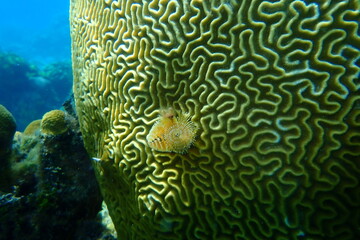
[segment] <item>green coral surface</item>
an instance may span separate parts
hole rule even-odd
[[[0,156],[2,156],[8,153],[10,147],[16,130],[16,122],[13,116],[4,106],[0,104]]]
[[[199,0],[147,1],[71,0],[71,30],[73,50],[74,91],[82,132],[87,150],[94,158],[101,189],[120,239],[360,239],[360,93],[360,39],[359,32],[360,4],[358,0],[340,1],[281,0],[277,1],[241,0],[203,1]],[[196,141],[187,154],[153,152],[145,140],[162,107],[172,106],[178,111],[189,112],[199,129]]]

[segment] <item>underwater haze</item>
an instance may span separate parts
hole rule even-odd
[[[70,60],[70,47],[69,24],[68,16],[69,14],[69,1],[57,0],[50,1],[36,0],[26,1],[28,0],[19,0],[17,1],[4,1],[0,10],[0,19],[2,24],[0,26],[0,50],[14,52],[31,61],[43,64],[53,61],[66,60]]]
[[[4,105],[15,117],[17,124],[17,130],[22,131],[31,121],[42,118],[43,114],[51,110],[60,108],[64,101],[70,97],[72,81],[70,41],[69,28],[69,1],[56,0],[52,1],[31,0],[33,1],[20,0],[18,1],[7,1],[3,2],[0,13],[0,104]]]

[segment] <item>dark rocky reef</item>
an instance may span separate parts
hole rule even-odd
[[[8,160],[10,164],[8,182],[11,188],[0,188],[0,240],[11,239],[16,240],[25,239],[29,240],[42,239],[111,239],[111,236],[104,237],[104,228],[97,218],[98,213],[101,209],[102,200],[90,160],[84,148],[76,117],[73,113],[66,112],[67,132],[56,135],[42,133],[39,125],[36,121],[23,133],[17,132],[14,137],[12,152]],[[67,102],[65,109],[71,109],[71,103]]]

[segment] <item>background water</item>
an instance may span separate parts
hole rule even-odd
[[[38,0],[20,0],[16,1],[3,1],[0,10],[0,104],[2,104],[13,114],[16,119],[19,130],[23,130],[30,121],[41,118],[44,113],[50,110],[60,108],[65,99],[69,97],[71,88],[71,59],[69,25],[69,1],[59,0],[48,1]]]

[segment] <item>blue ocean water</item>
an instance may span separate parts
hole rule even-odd
[[[14,116],[17,122],[17,129],[21,131],[25,128],[27,124],[33,120],[41,118],[44,113],[53,109],[58,109],[70,94],[71,88],[71,45],[69,29],[69,1],[57,0],[50,1],[36,0],[29,1],[25,0],[19,0],[17,1],[4,1],[0,9],[0,104],[4,105]]]
[[[4,1],[0,10],[0,50],[12,51],[36,63],[45,64],[52,61],[65,60],[69,60],[70,56],[69,16],[69,1],[57,0],[50,1],[36,0],[26,1],[28,0],[20,0],[16,1]]]

